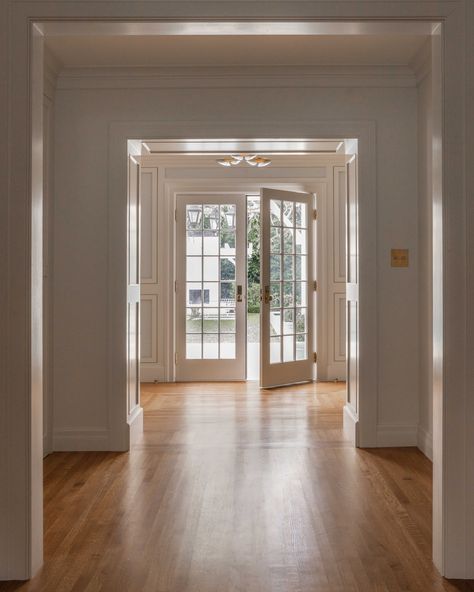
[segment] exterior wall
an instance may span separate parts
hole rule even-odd
[[[93,76],[80,80],[68,73],[58,79],[55,127],[56,150],[54,253],[54,406],[55,448],[66,447],[65,435],[105,433],[108,417],[106,364],[107,274],[107,168],[108,132],[110,122],[155,121],[196,121],[222,124],[222,137],[226,137],[225,122],[231,113],[233,123],[255,121],[267,123],[265,137],[272,137],[272,122],[291,119],[346,120],[375,120],[377,132],[377,260],[377,283],[379,336],[378,405],[378,440],[380,445],[416,445],[418,414],[418,325],[417,242],[416,90],[413,78],[409,86],[369,88],[349,87],[293,88],[293,80],[278,90],[266,87],[243,88],[153,89],[151,81],[146,88],[133,88],[133,83],[120,83],[120,88],[97,88],[98,74]],[[392,270],[389,260],[390,247],[404,246],[410,249],[412,264],[407,270]]]

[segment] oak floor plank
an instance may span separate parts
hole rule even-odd
[[[143,437],[129,454],[109,453],[54,453],[45,459],[45,565],[32,581],[0,583],[0,592],[473,592],[474,582],[448,581],[439,576],[431,563],[432,464],[415,448],[356,450],[345,439],[342,429],[343,383],[306,384],[262,391],[252,382],[234,383],[186,383],[142,385],[145,424]]]

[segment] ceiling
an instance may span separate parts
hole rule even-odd
[[[184,35],[151,36],[64,36],[46,37],[46,45],[63,66],[76,67],[99,66],[273,66],[360,65],[408,65],[425,41],[427,36],[417,35],[394,35],[299,35],[273,35],[255,36],[238,35],[222,36]]]

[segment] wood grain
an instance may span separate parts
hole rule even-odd
[[[45,459],[45,564],[40,574],[28,583],[0,583],[0,591],[91,592],[322,592],[474,591],[473,582],[448,582],[439,576],[431,563],[431,464],[416,448],[356,450],[343,438],[342,427],[343,383],[319,383],[260,392],[255,383],[176,384],[144,385],[145,431],[142,439],[130,454],[106,453],[54,453]]]

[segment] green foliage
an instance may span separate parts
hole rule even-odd
[[[248,291],[248,295],[247,308],[249,313],[256,313],[260,312],[260,284],[252,283],[254,284],[249,284]]]
[[[251,245],[251,254],[248,258],[247,266],[248,270],[248,299],[247,304],[248,312],[257,314],[260,310],[260,213],[257,211],[250,211],[248,221],[248,244]]]

